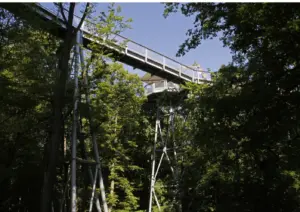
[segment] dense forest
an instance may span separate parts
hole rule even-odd
[[[66,29],[66,37],[59,37],[49,33],[50,24],[43,24],[28,12],[26,20],[14,14],[1,2],[0,7],[0,165],[0,211],[7,212],[71,212],[71,158],[72,123],[76,120],[77,138],[76,143],[78,161],[76,173],[77,195],[77,211],[89,211],[91,194],[93,189],[95,170],[101,170],[98,176],[100,183],[95,192],[93,211],[116,212],[147,211],[149,203],[152,147],[156,129],[156,106],[149,104],[141,79],[127,71],[114,55],[97,45],[101,37],[120,32],[130,27],[130,19],[120,16],[120,8],[113,4],[104,12],[95,14],[95,4],[71,3],[55,4],[57,11],[61,13]],[[183,92],[176,99],[176,113],[171,137],[168,130],[160,132],[171,141],[176,141],[176,154],[170,162],[176,173],[175,182],[165,157],[154,189],[160,206],[156,205],[153,197],[153,211],[200,212],[256,211],[293,212],[300,211],[300,134],[298,126],[300,111],[300,95],[298,91],[300,83],[300,5],[284,3],[279,4],[263,3],[165,3],[165,18],[176,12],[194,19],[193,27],[186,32],[187,39],[179,46],[177,55],[181,56],[201,45],[202,41],[220,36],[223,44],[231,49],[233,56],[232,61],[212,74],[212,82],[203,84],[187,83],[181,85]],[[74,80],[73,62],[80,58],[74,58],[76,35],[81,24],[91,20],[96,23],[93,28],[100,37],[95,36],[85,56],[85,66],[79,66],[78,80]],[[74,10],[79,7],[83,7],[79,28],[73,28]],[[168,109],[171,96],[166,93],[160,97],[161,104]],[[101,169],[95,169],[95,158],[101,160]],[[162,119],[164,129],[169,129],[168,120]],[[74,95],[79,107],[74,111]],[[95,154],[93,146],[99,146],[99,152]]]

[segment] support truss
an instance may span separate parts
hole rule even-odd
[[[161,211],[161,205],[159,201],[155,191],[155,187],[160,170],[163,162],[166,161],[170,169],[175,185],[174,191],[175,195],[173,201],[177,211],[181,211],[180,205],[176,199],[176,197],[179,191],[179,172],[177,164],[177,157],[175,137],[175,111],[172,105],[170,105],[166,112],[165,108],[159,105],[159,101],[157,101],[157,108],[155,125],[155,129],[153,149],[151,160],[152,162],[151,178],[150,189],[150,194],[149,201],[148,212],[152,212],[153,201],[153,197],[159,211]],[[162,122],[167,118],[167,124]]]

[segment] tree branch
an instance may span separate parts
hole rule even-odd
[[[75,5],[77,3],[70,3],[68,18],[67,27],[70,28],[68,27],[72,28],[74,15]]]
[[[58,3],[58,5],[60,9],[60,11],[64,20],[67,25],[68,23],[68,22],[64,13],[64,9],[62,5],[62,3]]]
[[[79,24],[76,29],[75,32],[75,33],[78,32],[78,31],[81,27],[83,23],[83,22],[85,19],[88,13],[88,11],[90,3],[86,3],[85,11],[84,12]]]

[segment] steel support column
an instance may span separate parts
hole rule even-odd
[[[78,111],[78,105],[79,93],[78,82],[79,62],[79,48],[81,32],[79,30],[76,35],[75,54],[74,75],[75,88],[74,89],[74,101],[73,118],[72,139],[72,148],[71,153],[72,157],[71,164],[71,211],[73,212],[77,212],[76,192],[76,169],[77,141],[77,131]]]
[[[148,212],[151,212],[152,210],[152,202],[154,190],[155,180],[155,166],[156,148],[157,138],[159,122],[159,109],[157,109],[156,119],[155,132],[153,148],[152,159],[152,167],[151,176],[150,191],[149,204],[148,208]]]

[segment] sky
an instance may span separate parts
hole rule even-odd
[[[187,38],[185,34],[188,29],[193,28],[193,19],[188,17],[183,16],[180,12],[172,14],[167,18],[163,18],[164,5],[160,3],[116,3],[116,6],[120,5],[122,10],[120,15],[124,16],[125,19],[132,18],[131,28],[122,33],[122,35],[132,40],[171,58],[186,65],[192,65],[195,61],[200,64],[205,71],[208,67],[213,71],[217,71],[222,64],[226,64],[230,62],[232,57],[228,48],[223,47],[222,43],[219,39],[219,37],[209,40],[203,41],[196,49],[191,50],[182,57],[176,57],[179,46]],[[96,16],[102,11],[107,11],[109,3],[98,3],[96,7]],[[125,65],[126,69],[141,76],[145,74],[145,73],[137,69],[133,70],[132,67]],[[76,12],[79,16],[81,7],[77,7]]]

